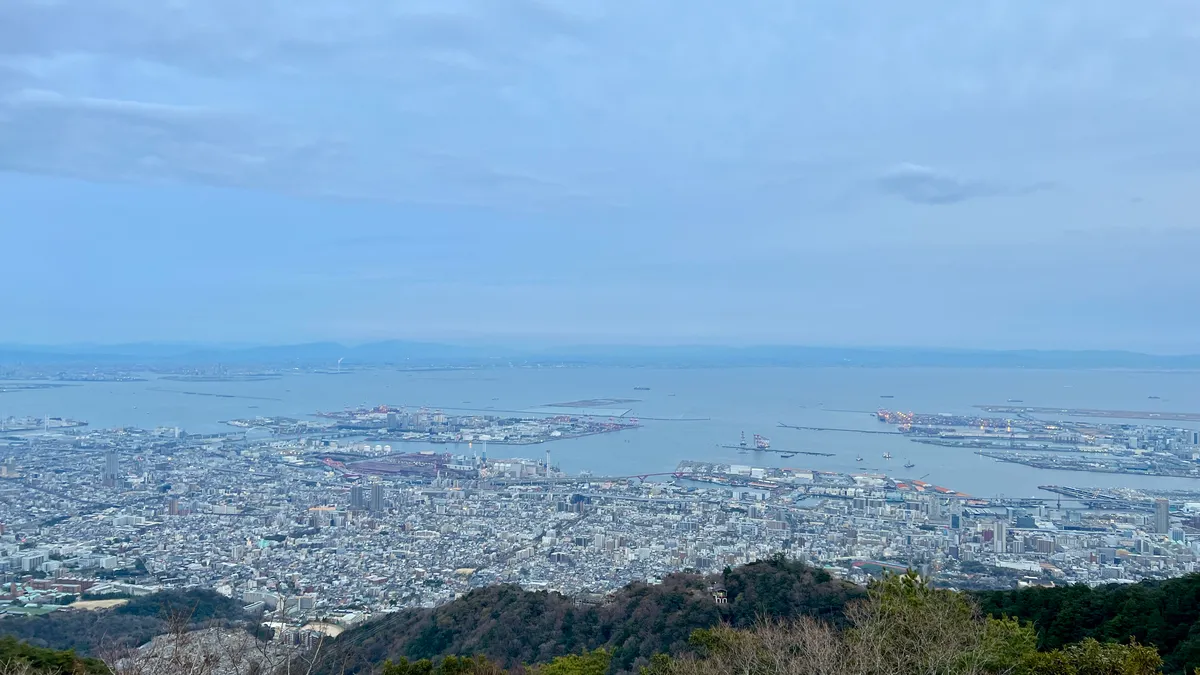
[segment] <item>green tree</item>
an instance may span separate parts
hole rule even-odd
[[[59,651],[40,648],[21,642],[10,636],[0,637],[0,666],[15,672],[20,672],[12,666],[23,665],[34,673],[49,675],[109,675],[110,671],[104,663],[96,659],[80,658],[72,651]]]
[[[482,656],[472,658],[457,656],[449,656],[435,661],[428,659],[423,659],[411,661],[406,658],[402,658],[397,661],[388,660],[383,664],[382,675],[503,675],[505,671],[496,664]]]
[[[1058,650],[1030,654],[1023,663],[1021,675],[1153,675],[1159,671],[1163,661],[1155,649],[1132,642],[1128,644],[1104,643],[1089,638],[1079,643],[1070,645]]]
[[[611,655],[607,650],[599,649],[582,654],[561,656],[554,659],[548,664],[532,669],[533,675],[605,675],[610,668]]]

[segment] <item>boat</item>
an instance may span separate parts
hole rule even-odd
[[[880,398],[886,399],[890,399],[894,398],[894,395],[881,395]]]
[[[915,467],[915,464],[910,461],[908,461],[903,465],[905,469],[906,468],[911,468]]]
[[[634,387],[635,392],[636,391],[650,391],[650,387],[641,386]]]
[[[855,462],[860,462],[864,461],[863,457],[861,456],[856,456]]]
[[[1022,403],[1023,401],[1022,399],[1010,398],[1007,401],[1010,403]]]
[[[892,456],[890,452],[886,452],[881,456],[886,460],[891,460]]]

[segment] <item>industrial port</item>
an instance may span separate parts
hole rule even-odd
[[[502,445],[526,445],[636,429],[641,425],[637,418],[609,417],[563,414],[502,417],[493,415],[452,415],[439,410],[420,408],[412,410],[397,406],[381,405],[377,407],[315,413],[316,421],[277,417],[230,420],[226,424],[243,429],[262,428],[283,436],[304,436],[310,438],[348,438],[363,437],[379,444],[404,443],[465,444],[478,442]]]
[[[1133,411],[999,406],[975,406],[990,413],[1015,412],[1014,417],[919,413],[881,409],[872,414],[878,422],[891,428],[843,428],[797,425],[780,422],[778,427],[805,432],[830,432],[903,436],[915,443],[972,451],[986,458],[1041,469],[1180,478],[1200,478],[1200,430],[1164,424],[1133,424],[1100,421],[1096,419],[1124,419],[1155,415],[1153,419],[1187,421],[1192,419],[1192,413],[1145,413]],[[1036,416],[1050,412],[1067,418],[1046,419]]]
[[[732,449],[741,452],[749,451],[778,453],[784,458],[789,458],[798,455],[829,457],[834,456],[834,453],[797,450],[786,450],[771,447],[769,439],[759,434],[754,434],[752,438],[753,443],[748,445],[743,431],[738,445],[723,444],[718,446],[725,449]]]
[[[897,426],[899,432],[919,443],[974,450],[983,457],[1042,469],[1200,479],[1200,430],[1169,426],[1120,424],[1073,420],[1045,420],[1033,416],[1039,410],[1090,417],[1124,417],[1130,411],[1117,411],[986,406],[986,411],[1021,410],[1017,418],[982,417],[938,414],[919,414],[880,410],[875,415],[880,422]]]
[[[976,405],[975,407],[987,412],[1020,415],[1027,414],[1062,415],[1073,417],[1110,418],[1148,420],[1200,422],[1200,413],[1186,412],[1165,412],[1097,409],[1061,408],[993,405]],[[1152,395],[1151,399],[1158,399]]]

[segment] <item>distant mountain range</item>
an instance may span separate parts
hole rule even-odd
[[[386,341],[355,345],[321,342],[274,346],[223,346],[155,343],[112,345],[42,346],[0,345],[0,366],[80,366],[136,367],[198,366],[335,367],[340,358],[345,367],[387,365],[419,367],[509,365],[591,365],[641,367],[722,367],[779,366],[1069,368],[1200,369],[1200,355],[1156,355],[1124,351],[963,350],[922,348],[851,348],[784,346],[729,347],[688,345],[664,346],[587,345],[548,347],[396,341]]]

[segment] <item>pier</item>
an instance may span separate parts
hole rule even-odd
[[[1041,485],[1039,489],[1057,494],[1082,503],[1091,509],[1102,510],[1153,511],[1154,503],[1147,500],[1132,500],[1119,497],[1109,494],[1097,489],[1084,489],[1065,486],[1047,485]]]
[[[749,450],[756,453],[778,453],[782,455],[804,455],[815,456],[815,458],[832,458],[833,453],[817,453],[810,450],[786,450],[778,448],[753,448],[749,446],[719,446],[728,450]]]
[[[1093,460],[1101,458],[1092,458],[1076,460],[1043,455],[1024,454],[1015,452],[1009,453],[994,452],[979,450],[974,454],[999,461],[1044,469],[1099,473],[1200,479],[1200,472],[1184,464],[1168,466],[1157,464],[1098,464]]]
[[[1074,417],[1112,418],[1125,419],[1135,419],[1169,421],[1185,421],[1200,422],[1200,413],[1182,412],[1163,412],[1093,409],[1061,408],[977,404],[973,407],[992,413],[1017,414],[1035,414],[1064,415]]]
[[[806,431],[831,432],[854,433],[901,436],[900,432],[877,430],[852,429],[846,428],[838,428],[807,426],[790,425],[779,421],[778,427]]]

